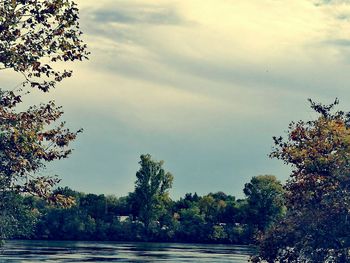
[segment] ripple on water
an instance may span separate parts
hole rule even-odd
[[[6,243],[2,256],[0,254],[0,262],[7,262],[11,263],[16,262],[104,262],[168,262],[238,262],[236,263],[248,262],[249,255],[253,254],[253,249],[245,246],[221,245],[195,244],[163,243],[131,243],[109,242],[92,242],[38,241],[10,241]]]

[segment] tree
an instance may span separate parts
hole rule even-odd
[[[16,112],[11,105],[16,102],[5,100],[1,100],[1,93],[0,96],[0,186],[3,191],[15,190],[19,192],[34,194],[42,197],[49,198],[50,194],[50,188],[60,180],[55,177],[47,176],[34,176],[37,172],[42,171],[45,167],[45,163],[68,157],[72,150],[68,148],[70,142],[74,140],[76,136],[81,130],[73,132],[65,128],[64,122],[55,127],[53,125],[61,116],[63,113],[60,107],[56,107],[54,103],[43,104],[38,107],[34,106],[23,112]]]
[[[263,232],[269,228],[273,223],[280,219],[284,211],[284,191],[281,182],[277,180],[275,176],[269,175],[261,175],[253,177],[249,183],[245,184],[244,193],[247,197],[247,214],[246,223],[251,224],[257,231]]]
[[[19,73],[24,79],[21,86],[29,86],[43,91],[47,91],[65,78],[70,77],[72,72],[65,69],[61,71],[53,68],[53,64],[57,62],[66,62],[87,59],[88,53],[82,40],[78,20],[78,10],[75,3],[70,0],[0,0],[0,71],[7,70],[12,70]],[[6,197],[16,193],[27,193],[40,196],[54,202],[70,205],[73,200],[58,194],[53,196],[50,191],[52,186],[60,180],[56,177],[37,175],[45,167],[45,163],[59,159],[65,158],[72,152],[68,147],[69,143],[76,138],[77,132],[72,132],[65,128],[65,124],[61,123],[54,127],[54,123],[58,121],[64,112],[52,102],[31,107],[25,111],[15,110],[23,98],[22,88],[16,88],[11,90],[0,90],[0,212],[1,219],[14,217],[11,213],[11,201]],[[7,237],[10,232],[9,223],[7,229],[1,228],[0,238]]]
[[[139,163],[141,167],[136,174],[137,179],[135,183],[135,189],[132,195],[133,202],[133,206],[136,207],[138,219],[144,223],[147,235],[149,233],[151,223],[156,221],[161,215],[165,213],[166,203],[170,201],[168,190],[172,187],[173,177],[171,173],[165,171],[162,167],[164,163],[163,161],[157,161],[153,160],[150,154],[145,154],[140,157],[141,161]]]
[[[59,203],[68,206],[73,203],[73,198],[66,198],[61,194],[51,195],[51,188],[60,181],[56,176],[36,175],[45,168],[46,163],[59,159],[67,158],[72,150],[68,148],[71,141],[75,139],[77,135],[80,131],[72,132],[64,127],[64,122],[55,127],[53,125],[60,117],[63,113],[60,108],[55,106],[53,102],[46,104],[31,107],[26,111],[18,112],[13,109],[12,105],[17,103],[15,98],[7,95],[5,100],[0,93],[0,216],[3,220],[10,218],[14,210],[10,208],[13,204],[7,197],[13,195],[10,193],[25,193],[38,196],[55,203]],[[7,234],[15,231],[2,227],[1,239],[10,235]],[[9,227],[10,223],[6,225]]]
[[[178,233],[179,238],[187,242],[201,242],[206,241],[211,226],[206,228],[205,219],[198,206],[193,206],[186,209],[180,209],[179,214],[180,225]]]
[[[198,208],[199,206],[201,212],[204,216],[207,223],[215,224],[216,223],[221,223],[217,220],[219,220],[220,216],[224,211],[227,205],[225,201],[218,195],[210,193],[210,194],[203,196],[198,202]]]
[[[78,9],[75,3],[70,0],[0,0],[0,70],[11,69],[20,73],[24,78],[23,85],[28,84],[32,87],[47,91],[65,78],[70,77],[73,72],[66,70],[61,71],[53,69],[52,64],[61,61],[65,62],[86,59],[88,55],[86,47],[81,38],[82,33],[79,29],[79,22]]]
[[[69,0],[0,0],[0,70],[12,70],[19,73],[24,77],[23,86],[27,84],[34,88],[38,88],[43,91],[47,91],[65,78],[71,76],[71,71],[64,70],[61,72],[52,68],[52,64],[61,61],[65,62],[86,59],[89,54],[81,38],[82,33],[79,29],[79,22],[78,9],[73,1]],[[21,89],[7,90],[0,90],[0,129],[1,133],[0,158],[1,165],[0,172],[1,176],[0,187],[7,190],[15,188],[19,191],[34,193],[40,196],[47,196],[49,187],[58,182],[57,178],[34,177],[33,174],[42,168],[44,162],[65,158],[70,154],[71,150],[67,149],[69,142],[75,139],[77,132],[72,132],[64,128],[64,123],[59,124],[56,128],[49,128],[62,117],[63,112],[61,108],[56,106],[53,102],[31,107],[26,111],[19,112],[15,110],[17,106],[22,100]],[[41,189],[36,187],[42,183]]]
[[[0,215],[0,242],[9,236],[13,237],[20,238],[30,237],[33,233],[33,226],[37,221],[37,210],[34,210],[25,203],[22,196],[14,192],[8,191],[6,192],[1,192],[1,196],[0,207],[1,210]]]
[[[292,122],[289,127],[287,140],[280,137],[274,138],[275,147],[270,157],[280,159],[292,166],[293,170],[290,178],[285,187],[287,212],[286,217],[268,231],[260,241],[260,252],[256,260],[264,260],[271,262],[349,262],[350,242],[350,153],[350,113],[345,113],[341,111],[333,112],[334,106],[338,104],[338,100],[329,105],[317,104],[310,100],[311,108],[319,114],[315,120],[307,121]]]

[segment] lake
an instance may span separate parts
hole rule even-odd
[[[253,252],[252,248],[245,246],[223,245],[201,244],[158,243],[131,243],[109,242],[81,242],[51,241],[8,241],[5,245],[3,252],[0,255],[0,262],[84,262],[178,262],[238,262],[236,263],[248,262],[249,257]]]

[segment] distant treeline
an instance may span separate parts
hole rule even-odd
[[[282,195],[283,189],[280,182],[273,176],[257,176],[245,185],[244,192],[247,198],[238,200],[233,196],[220,192],[212,193],[202,196],[190,193],[176,201],[166,198],[162,200],[150,199],[155,205],[152,209],[144,209],[151,204],[140,204],[137,200],[136,191],[124,197],[117,197],[113,195],[105,195],[87,194],[75,191],[67,187],[55,189],[55,194],[75,198],[75,205],[65,208],[49,205],[46,201],[32,196],[15,196],[16,216],[21,217],[15,238],[24,238],[46,240],[93,240],[116,241],[150,241],[183,242],[223,243],[246,244],[251,243],[255,237],[265,230],[284,213]]]

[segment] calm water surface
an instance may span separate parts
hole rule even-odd
[[[75,242],[31,241],[8,241],[3,251],[0,255],[0,262],[71,262],[224,262],[238,262],[236,263],[248,262],[249,255],[253,252],[252,248],[243,246],[221,245],[189,244],[167,243],[129,243],[107,242]]]

